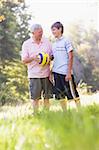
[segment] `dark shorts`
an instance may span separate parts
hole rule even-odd
[[[66,97],[67,97],[68,100],[79,98],[79,95],[77,91],[76,86],[74,79],[74,77],[72,74],[72,80],[68,81],[65,81],[65,75],[60,74],[56,73],[52,73],[54,74],[54,80],[55,84],[54,91],[56,100],[57,99],[62,99]]]
[[[31,78],[30,77],[29,82],[30,96],[32,100],[41,99],[41,95],[42,97],[43,95],[44,99],[48,99],[52,97],[52,86],[51,82],[50,82],[48,77],[46,78]]]

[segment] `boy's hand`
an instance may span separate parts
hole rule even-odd
[[[68,81],[72,79],[71,73],[68,73],[65,77],[65,81]]]
[[[54,58],[54,56],[52,54],[50,57],[50,60],[53,60]]]

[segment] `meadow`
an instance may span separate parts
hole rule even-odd
[[[45,111],[47,110],[41,109],[36,115],[32,115],[32,109],[29,104],[13,106],[4,106],[0,108],[0,150],[53,150],[99,150],[99,104],[94,103],[90,104],[85,107],[85,105],[82,105],[82,107],[78,109],[75,108],[74,103],[72,108],[70,107],[69,106],[67,112],[63,112],[60,106],[59,102],[53,101],[51,101],[51,106],[52,104],[50,111]]]

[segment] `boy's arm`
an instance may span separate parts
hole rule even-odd
[[[67,54],[69,55],[68,68],[68,72],[65,79],[66,81],[71,80],[72,69],[73,63],[73,51],[72,50]]]

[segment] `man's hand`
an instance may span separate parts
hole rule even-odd
[[[37,59],[38,61],[37,56],[33,56],[29,58],[28,57],[23,59],[23,61],[22,59],[23,63],[28,64],[26,63],[30,63],[34,60],[37,61]]]
[[[39,55],[36,55],[34,58],[35,61],[40,62],[40,59]]]

